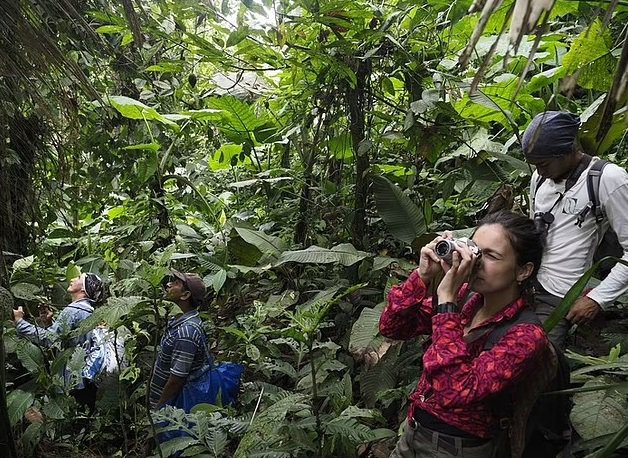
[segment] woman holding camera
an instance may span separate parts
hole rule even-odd
[[[405,432],[390,458],[459,456],[485,458],[495,456],[503,447],[500,442],[508,440],[508,434],[501,433],[500,424],[504,419],[496,407],[496,401],[508,396],[530,376],[537,373],[551,355],[549,340],[539,322],[534,319],[527,322],[516,317],[530,313],[527,291],[540,265],[542,254],[541,236],[530,219],[510,212],[499,212],[486,217],[475,232],[472,240],[482,252],[476,253],[465,243],[454,243],[455,249],[448,263],[433,251],[440,240],[452,240],[450,233],[437,238],[421,249],[419,266],[404,283],[394,286],[389,293],[387,305],[380,319],[380,331],[385,337],[404,340],[431,333],[431,341],[423,357],[424,368],[416,390],[411,394]],[[493,331],[505,324],[507,328],[497,341],[487,345]],[[428,289],[438,276],[442,276],[433,298]]]

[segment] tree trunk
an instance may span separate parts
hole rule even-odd
[[[346,93],[349,110],[350,131],[355,160],[355,183],[354,214],[351,227],[351,232],[353,244],[357,249],[364,249],[366,245],[366,208],[368,193],[368,182],[366,174],[370,165],[369,154],[369,148],[364,147],[362,143],[365,139],[365,103],[367,99],[367,86],[370,74],[370,63],[366,60],[358,60],[356,71],[357,83],[355,88],[348,87]]]
[[[12,430],[10,424],[6,399],[6,383],[5,362],[3,326],[0,324],[0,418],[0,456],[8,458],[16,458],[17,454],[12,435]],[[0,287],[0,317],[3,322],[9,318],[8,313],[13,307],[13,300],[11,295],[8,290]]]

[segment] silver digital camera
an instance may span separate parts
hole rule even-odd
[[[437,256],[444,260],[450,264],[452,261],[452,254],[456,249],[456,245],[461,246],[467,245],[472,253],[477,256],[481,256],[481,250],[471,239],[465,238],[461,238],[457,239],[447,240],[442,240],[437,243],[434,250]]]

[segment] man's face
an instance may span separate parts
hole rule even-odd
[[[76,277],[71,280],[69,285],[67,289],[67,293],[74,294],[82,291],[84,287],[84,282],[85,274],[83,274],[78,277]]]
[[[177,278],[173,277],[166,283],[165,298],[168,300],[175,302],[177,302],[182,299],[187,299],[190,294],[186,286],[183,281]]]
[[[539,175],[547,179],[549,179],[555,182],[559,182],[568,177],[571,171],[571,164],[567,157],[557,157],[559,158],[536,159],[527,159],[530,164],[535,166]]]

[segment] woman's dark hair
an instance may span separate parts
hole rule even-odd
[[[515,252],[517,265],[522,266],[529,262],[534,266],[532,274],[525,281],[522,285],[522,290],[528,290],[536,276],[540,266],[544,249],[543,234],[536,226],[533,220],[525,216],[509,211],[501,211],[489,214],[480,221],[479,227],[484,225],[497,224],[503,227]]]

